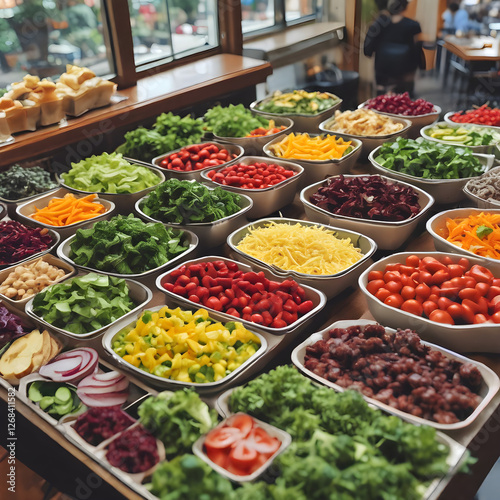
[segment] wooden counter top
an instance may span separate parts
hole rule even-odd
[[[57,125],[40,128],[34,132],[19,133],[14,136],[15,141],[0,147],[0,167],[51,152],[68,144],[103,134],[108,134],[118,127],[142,121],[164,112],[190,107],[221,95],[251,87],[264,81],[272,72],[271,66],[268,62],[230,54],[220,54],[141,79],[136,86],[121,90],[117,94],[128,98],[110,106],[91,111],[78,118],[70,118],[64,126]]]

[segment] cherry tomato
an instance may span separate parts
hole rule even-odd
[[[440,258],[440,262],[447,266],[450,266],[448,265],[453,264],[453,261],[450,256],[446,255]]]
[[[497,295],[490,300],[489,305],[490,309],[494,312],[496,312],[500,311],[500,295]]]
[[[418,285],[415,289],[416,296],[424,300],[425,300],[429,297],[430,293],[430,289],[428,285],[424,283]]]
[[[387,283],[391,281],[400,281],[400,273],[397,271],[388,271],[384,273],[384,277],[383,278],[386,284]]]
[[[460,277],[463,275],[464,271],[463,267],[457,264],[449,264],[448,267],[448,271],[451,277],[451,278]]]
[[[399,281],[390,281],[385,284],[385,288],[391,292],[391,293],[395,294],[399,293],[402,289],[403,288],[403,284]]]
[[[409,266],[416,268],[419,266],[420,262],[420,257],[419,257],[416,255],[410,255],[406,257],[406,265]]]
[[[457,263],[457,264],[463,267],[465,271],[466,270],[469,269],[470,265],[470,261],[467,258],[463,257],[462,258],[461,257]]]
[[[391,292],[385,288],[381,288],[375,293],[375,297],[381,301],[384,302],[391,294]]]
[[[467,324],[472,324],[474,320],[475,310],[475,309],[470,306],[471,305],[463,302],[462,303],[461,305],[462,309],[462,317],[463,321]]]
[[[421,262],[420,267],[421,268],[426,270],[432,274],[434,274],[438,271],[447,271],[447,269],[446,265],[437,260],[436,258],[428,256],[429,257],[424,257]]]
[[[436,285],[440,285],[444,282],[450,279],[450,275],[447,269],[446,268],[444,269],[440,269],[434,272],[432,276],[432,283]]]
[[[478,292],[480,296],[485,297],[486,297],[489,291],[490,287],[491,286],[487,283],[483,282],[478,282],[475,287],[475,288]]]
[[[493,313],[490,318],[494,323],[499,324],[500,322],[500,311],[496,311],[498,312]]]
[[[467,299],[472,301],[476,303],[479,298],[479,294],[478,290],[475,289],[477,288],[465,288],[461,290],[460,290],[458,295],[460,299],[464,300]]]
[[[437,310],[438,308],[438,306],[436,302],[430,301],[426,301],[422,303],[423,311],[427,317],[429,317],[432,311]]]
[[[448,312],[444,310],[436,309],[430,313],[429,318],[431,321],[435,321],[435,322],[453,325],[455,324],[454,320]]]
[[[423,307],[418,301],[413,299],[409,299],[404,302],[401,306],[401,310],[419,316],[421,316],[423,312]]]
[[[433,284],[432,279],[432,275],[430,272],[423,270],[421,270],[419,274],[418,282],[423,283],[430,285],[432,285]]]
[[[488,318],[483,314],[476,314],[474,317],[474,319],[473,323],[476,324],[480,324],[488,322]]]
[[[486,297],[488,300],[492,300],[495,297],[499,295],[500,295],[500,287],[498,286],[491,286],[488,292]]]
[[[385,271],[388,272],[397,271],[398,273],[401,265],[400,263],[399,263],[390,263],[386,265]]]
[[[404,300],[401,295],[397,294],[390,294],[384,301],[385,304],[391,307],[400,308],[404,301]]]
[[[463,309],[461,305],[459,304],[454,303],[449,306],[446,310],[448,312],[455,322],[462,319],[463,317]]]
[[[373,281],[369,281],[366,286],[367,290],[372,294],[376,294],[376,293],[380,288],[385,287],[385,281],[381,279],[377,279]]]
[[[440,297],[437,302],[439,309],[443,310],[447,310],[448,307],[454,303],[453,301],[446,297]]]
[[[476,264],[471,267],[467,274],[475,279],[479,282],[489,283],[490,285],[494,277],[490,270],[485,267]]]
[[[375,271],[370,271],[367,278],[369,282],[371,281],[378,280],[382,280],[383,278],[383,272],[381,271],[377,271],[373,270]]]
[[[414,299],[416,295],[415,288],[414,288],[410,286],[404,286],[401,290],[401,296],[406,300],[410,299]]]
[[[415,272],[415,268],[411,266],[400,265],[399,272],[404,275],[409,276],[414,272]]]

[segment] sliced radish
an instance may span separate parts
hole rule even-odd
[[[125,390],[129,385],[129,381],[125,376],[115,382],[114,382],[108,386],[97,386],[87,385],[83,386],[79,385],[78,387],[82,390],[87,394],[91,395],[96,394],[104,394],[112,392],[119,392]]]
[[[127,400],[129,381],[125,375],[115,371],[111,371],[106,373],[94,373],[81,380],[77,388],[77,394],[85,405],[90,407],[120,406]]]

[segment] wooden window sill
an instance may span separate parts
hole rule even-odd
[[[343,30],[344,24],[336,22],[320,23],[315,22],[294,27],[278,33],[266,35],[243,43],[243,55],[246,56],[269,61],[272,65],[275,68],[291,64],[306,58],[313,56],[319,52],[333,47],[340,41],[336,30]]]
[[[136,86],[121,90],[117,93],[128,98],[127,99],[107,107],[91,111],[77,118],[70,118],[64,126],[56,125],[41,128],[35,131],[16,134],[14,142],[0,146],[0,166],[4,166],[52,152],[69,144],[112,132],[116,128],[148,119],[161,113],[189,107],[219,96],[264,82],[273,69],[269,63],[232,54],[219,54],[141,79]]]

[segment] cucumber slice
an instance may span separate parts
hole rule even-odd
[[[50,410],[51,413],[54,413],[58,415],[63,416],[73,411],[73,402],[71,398],[70,400],[63,404],[55,404]]]
[[[72,394],[69,388],[63,386],[58,388],[55,393],[55,402],[59,405],[63,405],[69,402],[72,402]]]
[[[34,383],[30,385],[28,392],[28,398],[34,402],[39,402],[44,396],[40,391],[38,384],[35,381]]]
[[[39,401],[39,405],[42,410],[45,410],[54,403],[54,397],[49,396],[45,396]]]

